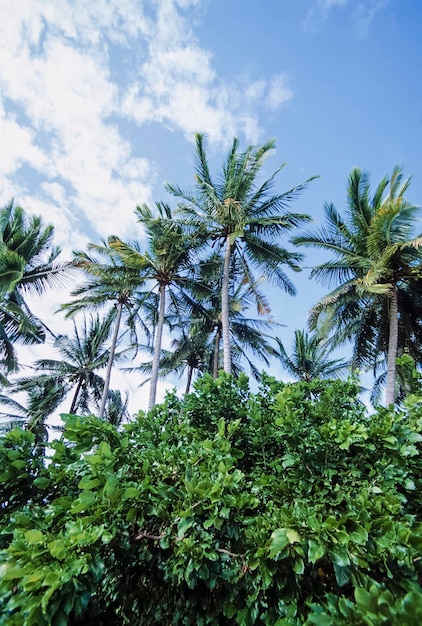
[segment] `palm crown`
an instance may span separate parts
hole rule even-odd
[[[229,284],[232,279],[230,269],[231,265],[241,270],[243,282],[248,285],[254,296],[259,312],[268,312],[268,304],[258,288],[264,279],[293,295],[296,289],[282,267],[287,265],[291,270],[299,271],[300,253],[290,252],[277,243],[277,237],[306,220],[307,216],[286,212],[287,207],[299,194],[311,179],[282,194],[273,194],[272,189],[275,177],[282,168],[278,168],[272,176],[261,184],[257,183],[265,160],[275,147],[274,141],[270,140],[261,146],[249,146],[243,153],[239,149],[239,142],[235,138],[228,153],[219,176],[215,178],[211,177],[204,145],[204,135],[196,134],[195,187],[193,191],[183,191],[179,186],[167,185],[168,192],[183,200],[181,211],[192,227],[202,234],[208,244],[225,246],[221,293],[224,358],[224,368],[227,373],[231,372],[230,326],[229,317]]]
[[[389,178],[384,178],[376,188],[371,199],[368,176],[356,167],[349,176],[348,203],[344,219],[332,204],[325,205],[326,225],[322,228],[310,230],[293,240],[296,244],[317,247],[331,252],[334,258],[312,269],[311,277],[337,286],[313,307],[310,318],[311,326],[335,320],[337,344],[350,339],[354,341],[354,361],[356,365],[379,365],[380,353],[386,356],[388,372],[386,401],[390,404],[394,399],[395,373],[395,361],[399,346],[420,355],[422,299],[418,279],[421,275],[420,236],[413,237],[417,208],[405,200],[404,195],[410,185],[410,179],[403,180],[401,169],[396,167]],[[413,309],[413,314],[409,317],[409,309]]]

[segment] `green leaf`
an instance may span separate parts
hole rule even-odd
[[[83,477],[80,481],[78,485],[79,489],[88,490],[94,489],[95,488],[99,486],[100,482],[98,478],[94,478],[90,475]]]
[[[25,534],[26,541],[30,544],[35,544],[40,543],[44,541],[44,536],[42,532],[38,530],[34,529],[30,530],[28,530]]]
[[[368,539],[368,533],[365,528],[358,524],[354,527],[354,529],[350,532],[350,536],[355,543],[360,544],[362,545],[366,543]]]
[[[377,613],[377,605],[376,598],[372,596],[370,592],[363,588],[359,587],[355,589],[354,594],[356,603],[361,610],[365,613]]]
[[[283,458],[282,465],[283,468],[286,468],[295,466],[297,462],[297,457],[291,454],[285,454]]]
[[[311,563],[315,563],[319,560],[325,555],[326,551],[324,545],[313,539],[310,539],[308,545],[308,558]]]
[[[287,528],[280,528],[273,531],[271,535],[271,540],[269,548],[269,555],[271,559],[283,552],[288,545],[290,545],[291,541],[287,535]]]
[[[48,543],[48,547],[51,555],[55,558],[56,558],[60,560],[64,559],[66,556],[66,546],[63,540],[53,540],[52,542]]]
[[[406,478],[404,485],[406,489],[411,491],[416,490],[416,486],[414,481],[412,479],[408,478],[407,480]]]
[[[334,571],[338,586],[341,587],[349,583],[350,579],[351,570],[350,566],[343,566],[333,563]]]
[[[315,626],[333,626],[334,623],[332,617],[325,613],[313,613],[309,614],[306,622]]]
[[[136,487],[128,487],[124,492],[122,496],[123,501],[124,500],[137,498],[139,495],[139,489]]]
[[[300,543],[301,539],[300,535],[299,534],[296,530],[292,529],[287,529],[286,534],[286,535],[289,540],[289,541],[291,544],[296,543]]]
[[[183,518],[179,521],[178,526],[178,538],[182,538],[184,537],[187,530],[193,526],[194,520],[193,518]]]
[[[9,565],[4,566],[6,567],[2,567],[1,578],[3,580],[12,580],[22,578],[28,573],[26,569],[22,567],[12,567]]]
[[[46,477],[37,477],[34,481],[34,483],[38,488],[43,489],[49,486],[50,484],[50,479]]]
[[[119,479],[113,474],[109,474],[104,487],[104,493],[108,495],[112,495],[115,489],[119,482]]]
[[[85,510],[94,502],[96,498],[96,494],[91,491],[83,491],[79,496],[79,497],[72,506],[70,510],[71,513],[77,513],[81,512]]]

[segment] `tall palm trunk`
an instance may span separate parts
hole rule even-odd
[[[118,312],[112,339],[109,356],[107,364],[106,376],[104,386],[101,402],[99,413],[99,417],[103,419],[105,408],[106,402],[110,385],[111,373],[117,342],[120,326],[123,308],[123,303],[119,302],[118,308]]]
[[[389,301],[390,308],[389,313],[389,337],[387,361],[387,372],[386,395],[386,405],[394,404],[395,398],[396,374],[396,361],[398,349],[398,296],[396,287],[394,284]]]
[[[231,358],[230,338],[229,315],[229,274],[231,251],[231,244],[229,236],[226,237],[226,248],[224,262],[221,299],[222,315],[222,328],[223,346],[224,370],[227,374],[231,374],[232,369]]]
[[[69,412],[70,414],[74,414],[81,387],[82,387],[83,379],[80,375],[77,385],[75,393],[72,400],[71,406]]]
[[[189,393],[193,375],[193,367],[191,366],[188,367],[187,381],[186,385],[185,394],[187,394]]]
[[[148,410],[151,410],[155,405],[160,362],[162,338],[164,324],[165,308],[165,296],[166,284],[159,284],[159,312],[154,347],[154,351],[151,375],[150,392]]]
[[[215,337],[214,344],[214,348],[213,371],[213,377],[215,380],[218,376],[219,365],[220,351],[221,332],[221,328],[220,325],[218,325]]]

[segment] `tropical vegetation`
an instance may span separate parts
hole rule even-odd
[[[347,208],[343,214],[327,203],[324,226],[305,226],[310,216],[290,212],[290,205],[313,179],[282,193],[273,190],[280,167],[267,179],[263,165],[275,146],[273,141],[241,150],[235,139],[220,169],[211,174],[203,135],[196,135],[195,185],[187,192],[176,185],[166,186],[177,204],[139,205],[135,211],[139,237],[126,242],[114,234],[61,262],[52,241],[54,230],[12,203],[0,210],[0,373],[3,431],[0,441],[0,622],[9,626],[162,624],[312,626],[418,626],[422,621],[422,483],[422,375],[422,269],[417,207],[406,199],[410,182],[397,167],[371,191],[368,175],[356,167],[349,176]],[[298,245],[328,251],[332,256],[312,269],[311,275],[332,289],[310,311],[308,329],[296,330],[290,351],[279,338],[282,320],[274,319],[265,285],[277,287],[284,296],[296,293],[289,273],[302,269]],[[29,307],[27,295],[39,293],[70,280],[70,297],[56,312],[72,319],[73,333],[54,333]],[[130,416],[126,391],[111,388],[116,366],[137,374],[141,385],[149,375],[149,409]],[[19,362],[17,345],[47,342],[49,352],[26,368]],[[161,405],[156,402],[159,377],[185,375],[184,393],[169,392]],[[371,408],[363,398],[360,374],[368,368],[375,377]],[[63,410],[60,432],[53,438],[46,421]],[[273,365],[297,381],[284,382],[268,375]],[[380,391],[386,385],[385,407],[379,406]]]
[[[260,182],[259,177],[266,159],[276,145],[272,139],[259,146],[250,146],[244,151],[240,151],[238,139],[234,139],[220,172],[214,177],[210,173],[203,135],[196,134],[195,189],[186,191],[175,185],[166,185],[167,190],[183,202],[179,209],[188,221],[189,226],[204,236],[207,243],[221,247],[224,258],[221,281],[221,316],[224,362],[224,371],[230,374],[232,370],[230,335],[230,285],[233,271],[240,271],[242,280],[249,288],[255,299],[258,313],[268,312],[269,308],[265,297],[259,289],[263,279],[293,296],[295,289],[283,266],[287,266],[290,270],[298,271],[301,255],[279,245],[276,239],[309,218],[305,215],[286,212],[287,207],[306,187],[310,179],[281,194],[274,194],[272,190],[275,178],[283,166],[279,167],[268,180]]]
[[[27,294],[43,294],[47,288],[57,285],[62,285],[69,273],[69,264],[57,262],[61,250],[52,244],[54,233],[53,225],[44,225],[40,216],[28,216],[23,209],[11,202],[0,210],[0,350],[1,362],[0,373],[5,374],[17,371],[19,366],[15,344],[43,343],[49,330],[43,322],[31,311],[25,298]]]
[[[95,416],[66,415],[64,434],[48,446],[49,466],[33,453],[33,434],[17,428],[5,436],[0,447],[0,573],[0,613],[7,626],[81,624],[117,626],[125,624],[186,624],[298,626],[418,625],[422,618],[421,520],[422,466],[422,395],[409,397],[401,410],[381,409],[370,416],[357,398],[358,386],[353,382],[319,380],[286,384],[265,376],[257,393],[250,392],[245,374],[236,378],[223,374],[215,380],[207,373],[195,383],[194,391],[182,400],[173,393],[148,413],[140,413],[120,430]]]
[[[417,224],[418,207],[407,201],[404,195],[410,185],[410,179],[403,180],[401,168],[395,167],[390,177],[383,178],[371,196],[369,178],[361,169],[355,167],[349,176],[348,203],[344,216],[339,213],[333,204],[325,204],[325,226],[310,229],[294,239],[296,244],[315,247],[330,252],[333,258],[313,268],[311,276],[323,282],[338,285],[311,310],[312,327],[317,328],[319,323],[331,326],[335,346],[352,340],[354,365],[371,365],[376,373],[382,363],[386,366],[386,404],[392,404],[397,396],[396,373],[396,357],[405,350],[420,363],[421,358],[422,320],[421,279],[422,275],[421,234],[414,232]]]

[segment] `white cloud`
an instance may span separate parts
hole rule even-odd
[[[312,32],[318,31],[326,19],[331,9],[337,7],[342,7],[348,5],[348,0],[314,0],[313,5],[305,17],[304,26],[305,31]]]
[[[269,108],[273,110],[278,108],[282,105],[286,103],[292,98],[293,94],[292,90],[288,85],[287,77],[284,75],[273,76],[270,86],[266,99],[266,103]]]
[[[365,2],[361,2],[356,6],[354,15],[357,32],[357,35],[361,38],[366,37],[370,26],[379,11],[386,7],[389,1],[390,0],[366,0]]]
[[[150,119],[182,130],[188,139],[192,141],[194,131],[208,132],[211,142],[226,143],[235,134],[243,132],[249,141],[259,140],[260,132],[258,110],[267,102],[274,109],[292,97],[292,91],[276,92],[277,77],[273,85],[267,79],[246,83],[237,77],[231,77],[230,81],[222,80],[213,70],[211,54],[200,47],[191,30],[188,22],[175,9],[175,4],[170,0],[159,2],[155,30],[147,37],[148,57],[139,64],[136,75],[122,103],[122,113],[142,124]]]
[[[350,2],[347,0],[315,0],[313,5],[306,16],[304,26],[305,30],[312,32],[319,30],[333,8],[339,8],[346,7],[350,9],[352,17],[352,21],[358,37],[363,38],[367,35],[369,28],[377,13],[387,5],[390,0],[365,0]]]
[[[19,125],[13,115],[8,115],[4,109],[0,108],[0,123],[1,141],[3,148],[0,152],[0,169],[5,176],[9,175],[14,173],[24,161],[30,164],[33,168],[41,170],[47,163],[47,158],[43,151],[35,143],[35,133],[31,128]]]
[[[138,203],[151,201],[156,167],[145,159],[132,155],[136,145],[121,133],[118,122],[122,115],[140,125],[154,120],[172,129],[181,129],[190,141],[197,130],[209,133],[211,142],[227,143],[232,136],[243,132],[249,141],[257,141],[260,135],[258,112],[265,105],[274,110],[292,96],[282,77],[258,81],[222,80],[213,70],[211,53],[201,48],[192,31],[192,17],[204,7],[194,0],[163,0],[155,5],[156,15],[147,12],[140,0],[80,0],[57,3],[52,0],[21,0],[5,12],[0,36],[5,44],[0,60],[0,72],[4,107],[10,110],[0,118],[0,131],[10,147],[7,155],[3,155],[2,189],[16,188],[13,194],[20,198],[28,189],[15,174],[23,164],[37,170],[40,180],[39,189],[31,189],[32,197],[55,202],[59,208],[65,200],[68,210],[102,236],[114,232],[123,236],[129,233],[133,207]],[[128,72],[118,82],[114,76],[110,55],[110,44],[116,45],[112,62],[119,63],[118,55],[129,54],[130,63],[120,68]],[[72,223],[64,224],[65,211],[56,225],[59,234],[67,232]],[[52,185],[60,185],[66,192],[65,196],[51,195]],[[18,123],[13,116],[14,106],[23,119]]]

